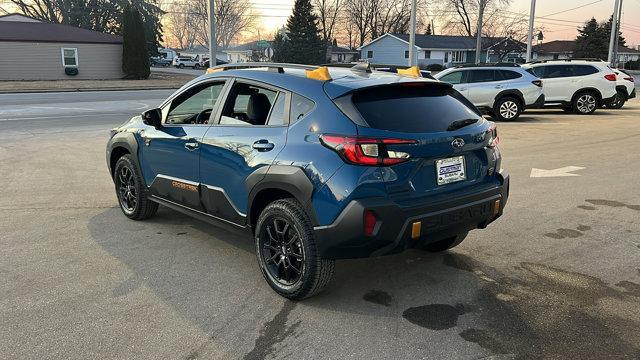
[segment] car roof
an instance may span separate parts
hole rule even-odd
[[[420,82],[442,84],[438,81],[426,78],[417,78],[380,71],[373,71],[368,73],[363,71],[353,71],[349,68],[327,67],[332,79],[327,81],[318,80],[307,78],[304,69],[287,69],[282,73],[275,71],[269,71],[266,66],[262,68],[231,69],[223,71],[219,71],[203,75],[189,82],[185,87],[195,83],[209,79],[233,77],[260,82],[294,92],[312,98],[318,96],[320,91],[333,99],[362,88],[409,82]]]

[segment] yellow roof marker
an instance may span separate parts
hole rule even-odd
[[[326,66],[322,66],[314,70],[305,70],[306,76],[307,78],[316,80],[325,81],[332,80],[332,79]]]
[[[206,70],[206,74],[208,74],[222,71],[225,69],[223,68],[209,68]]]
[[[418,66],[413,66],[406,69],[402,69],[398,68],[397,70],[397,74],[400,75],[404,75],[412,77],[422,77],[420,70]]]

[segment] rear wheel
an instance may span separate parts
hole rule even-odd
[[[128,218],[135,220],[141,220],[146,219],[152,216],[157,212],[158,204],[148,199],[147,194],[147,190],[141,175],[136,167],[131,155],[126,154],[117,161],[114,172],[114,181],[119,204],[122,211]]]
[[[448,238],[435,242],[419,245],[418,248],[425,251],[430,252],[441,252],[452,248],[458,245],[465,239],[469,232],[466,232],[461,234]]]
[[[181,69],[182,69],[186,66],[184,64],[180,64],[177,66]]]
[[[511,121],[517,119],[520,115],[522,111],[522,106],[518,100],[513,97],[508,96],[498,99],[494,105],[494,112],[495,116],[498,120],[505,121]]]
[[[322,290],[334,276],[334,261],[320,258],[313,234],[313,229],[308,217],[298,202],[294,199],[282,199],[269,204],[261,213],[256,225],[255,234],[255,242],[257,259],[265,280],[278,294],[292,300],[300,300],[314,295]]]
[[[580,93],[575,96],[572,105],[573,110],[575,114],[583,115],[592,114],[596,109],[598,105],[598,100],[595,94],[589,91],[585,91]]]
[[[201,64],[197,63],[194,65],[194,69],[200,69],[200,65]]]
[[[618,109],[622,108],[625,103],[627,99],[625,94],[623,91],[617,90],[616,96],[615,96],[613,100],[606,104],[606,107],[612,109]]]

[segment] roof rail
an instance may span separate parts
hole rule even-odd
[[[604,60],[597,58],[570,58],[566,59],[559,59],[539,60],[527,62],[527,64],[548,63],[549,62],[565,62],[578,61],[599,62],[605,62]]]
[[[285,68],[286,69],[313,70],[317,69],[319,66],[311,65],[296,64],[284,63],[260,62],[248,62],[244,63],[240,63],[224,64],[209,68],[210,72],[224,71],[229,70],[241,69],[260,68],[266,68],[270,71],[275,71],[279,73],[284,73]]]
[[[461,68],[482,67],[520,67],[520,65],[516,63],[506,62],[498,62],[494,63],[480,63],[476,64],[472,63],[466,64],[461,64],[454,67],[456,68]]]

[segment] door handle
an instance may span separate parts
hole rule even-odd
[[[460,88],[459,91],[465,91],[468,89],[466,88]]]
[[[197,142],[186,142],[184,146],[189,150],[191,151],[197,149],[199,147],[199,143]]]
[[[265,139],[261,139],[253,143],[252,147],[260,152],[266,152],[271,150],[274,148],[274,144]]]
[[[500,89],[504,87],[501,85],[496,85],[495,87],[496,89]]]

